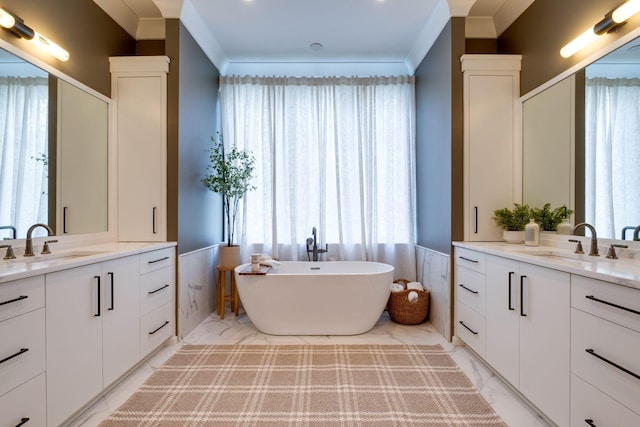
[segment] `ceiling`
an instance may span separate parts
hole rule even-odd
[[[451,16],[466,16],[466,38],[497,38],[534,0],[104,0],[93,0],[136,39],[164,39],[164,18],[179,18],[221,72],[240,64],[342,63],[395,64],[412,73]]]

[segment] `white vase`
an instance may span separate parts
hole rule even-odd
[[[510,231],[504,230],[503,233],[503,238],[505,242],[512,244],[519,244],[524,242],[525,238],[525,232],[523,231]]]
[[[240,264],[240,246],[236,245],[230,246],[226,246],[226,244],[221,244],[219,247],[219,265],[225,267],[234,267]]]

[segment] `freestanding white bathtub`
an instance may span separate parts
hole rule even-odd
[[[242,305],[255,327],[262,332],[274,335],[352,335],[361,334],[373,328],[383,312],[390,294],[390,285],[393,280],[394,267],[383,263],[351,261],[329,261],[327,262],[281,262],[280,266],[272,268],[266,275],[242,275],[238,273],[250,267],[248,263],[235,268],[235,278]]]

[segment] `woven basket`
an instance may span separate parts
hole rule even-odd
[[[429,306],[429,290],[420,291],[418,290],[407,290],[406,286],[409,281],[405,279],[398,279],[393,283],[400,283],[405,287],[405,291],[391,292],[387,307],[390,317],[393,321],[400,324],[413,325],[423,323],[427,317]],[[418,301],[410,302],[407,295],[413,291],[418,294]]]

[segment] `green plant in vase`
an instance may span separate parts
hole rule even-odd
[[[513,209],[505,208],[494,210],[494,217],[491,217],[502,230],[503,228],[503,238],[508,243],[522,243],[524,240],[524,232],[526,224],[529,222],[530,216],[530,207],[526,204],[513,203]]]
[[[556,231],[559,224],[573,213],[573,210],[569,209],[565,205],[552,209],[550,203],[546,203],[542,208],[531,208],[531,216],[540,226],[542,231]]]

